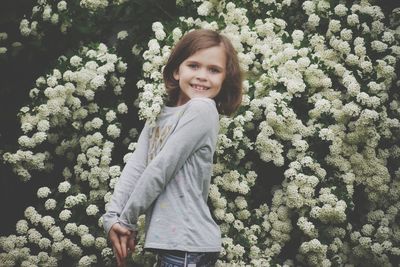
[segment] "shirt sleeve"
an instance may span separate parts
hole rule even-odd
[[[190,100],[187,108],[179,120],[175,129],[167,139],[162,149],[148,165],[144,171],[131,195],[120,216],[118,221],[123,225],[132,230],[136,230],[136,224],[138,217],[148,209],[164,189],[169,182],[183,166],[185,162],[193,152],[211,142],[206,140],[213,137],[212,136],[217,134],[219,121],[218,112],[212,99],[194,98]]]
[[[127,162],[122,171],[121,175],[116,184],[114,190],[112,197],[110,201],[106,207],[106,212],[103,216],[103,224],[105,231],[108,237],[109,231],[114,223],[118,222],[118,217],[121,213],[130,196],[136,185],[147,164],[147,158],[149,138],[149,126],[147,122],[146,122],[142,131],[138,139],[135,150],[129,158]]]

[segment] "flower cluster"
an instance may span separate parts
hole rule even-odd
[[[399,121],[395,116],[398,109],[398,96],[390,97],[388,93],[396,78],[395,71],[398,58],[398,35],[383,23],[384,15],[378,7],[365,2],[350,4],[340,3],[336,5],[324,0],[306,1],[299,6],[289,1],[253,1],[240,4],[230,2],[210,1],[193,1],[199,18],[180,17],[180,28],[165,30],[159,22],[152,25],[156,38],[150,41],[144,54],[143,79],[137,85],[143,91],[136,102],[143,118],[154,120],[165,95],[161,77],[161,71],[173,45],[182,34],[184,29],[203,28],[218,30],[230,39],[238,53],[242,69],[248,73],[248,79],[244,81],[243,109],[231,118],[221,116],[213,183],[210,188],[210,197],[214,210],[213,214],[220,224],[224,236],[222,260],[242,266],[246,263],[265,263],[278,256],[283,246],[290,240],[293,229],[297,227],[302,231],[304,240],[296,257],[306,265],[315,266],[328,266],[334,263],[352,263],[350,244],[344,237],[355,229],[342,226],[348,219],[349,209],[354,209],[355,203],[351,200],[354,196],[356,186],[365,185],[367,198],[375,204],[382,203],[386,206],[399,198],[394,196],[389,202],[382,197],[388,193],[391,173],[386,165],[387,160],[400,157],[396,145],[390,150],[381,146],[383,140],[394,145],[399,131]],[[253,183],[246,180],[247,174],[255,172],[254,181],[262,178],[254,170],[259,169],[245,157],[255,151],[261,161],[270,162],[284,169],[282,183],[271,190],[273,197],[271,206],[250,207]],[[254,243],[249,230],[251,225],[263,226],[264,231]],[[293,16],[282,15],[284,9],[290,15],[295,8],[303,9],[303,15]],[[258,14],[268,7],[267,16],[253,19],[247,13]],[[329,238],[323,242],[318,239],[321,231],[327,231]],[[297,225],[292,224],[292,213],[298,214]],[[164,38],[164,31],[172,33],[172,38]],[[338,255],[329,259],[330,252]],[[370,46],[366,40],[371,40]]]
[[[61,32],[65,33],[71,25],[71,20],[66,15],[68,11],[68,5],[66,1],[60,1],[56,3],[49,1],[43,0],[39,0],[36,5],[32,8],[31,21],[26,18],[21,20],[19,28],[22,36],[32,36],[36,38],[41,39],[44,35],[43,29],[44,25],[48,24],[53,25],[59,25]]]
[[[21,148],[14,153],[5,153],[2,158],[12,165],[16,173],[25,181],[31,178],[29,171],[34,169],[51,171],[53,165],[48,161],[52,154],[48,151],[42,151],[35,149],[45,142],[54,145],[55,153],[60,156],[64,156],[71,161],[75,154],[70,150],[81,143],[84,148],[91,143],[98,143],[102,139],[100,132],[94,132],[106,128],[106,135],[114,139],[120,135],[119,124],[109,119],[104,122],[95,115],[101,109],[96,102],[96,94],[108,87],[112,88],[115,96],[120,95],[122,88],[125,84],[125,77],[121,76],[126,70],[126,65],[116,55],[108,53],[108,49],[104,44],[100,44],[96,49],[83,48],[78,55],[72,56],[69,60],[65,57],[60,57],[60,63],[69,64],[70,68],[63,72],[55,68],[47,77],[41,76],[36,81],[36,87],[30,91],[30,96],[34,102],[43,99],[41,106],[23,107],[20,110],[21,129],[25,134],[18,139]],[[79,141],[69,133],[57,132],[53,130],[59,127],[70,125],[68,131],[94,133],[86,142]],[[126,113],[126,104],[119,103],[116,109],[118,114]],[[98,156],[93,147],[89,152],[90,157],[94,163]],[[70,169],[65,169],[64,174],[65,178],[70,178]]]
[[[36,88],[32,89],[30,95],[34,104],[40,99],[41,106],[22,107],[20,115],[21,129],[26,134],[18,140],[22,150],[15,153],[6,152],[3,157],[25,181],[30,178],[30,171],[36,168],[40,170],[50,169],[50,159],[61,158],[65,163],[61,174],[62,180],[54,190],[44,186],[37,190],[37,196],[41,202],[39,208],[29,207],[24,211],[25,219],[17,222],[16,231],[25,242],[20,242],[9,247],[14,237],[1,237],[0,248],[8,253],[0,253],[0,261],[8,266],[30,266],[34,265],[55,266],[63,254],[75,261],[77,265],[88,266],[95,264],[111,265],[113,253],[109,253],[100,218],[104,211],[105,197],[109,189],[109,179],[118,177],[121,173],[115,166],[111,166],[114,141],[119,141],[120,131],[119,117],[128,112],[128,107],[120,98],[125,82],[123,75],[127,66],[114,54],[109,53],[108,48],[103,44],[96,46],[82,48],[77,55],[60,58],[60,65],[69,67],[63,72],[56,68],[47,77],[39,77],[36,82]],[[97,96],[101,93],[109,98],[108,105],[99,107]],[[125,144],[131,143],[137,135],[137,129],[130,129],[131,135],[124,140]],[[81,221],[82,214],[86,215],[90,224],[95,223],[98,227],[90,228]],[[41,252],[37,255],[35,251],[25,250],[32,246],[38,246]],[[49,150],[40,151],[42,142],[46,142]],[[85,254],[87,249],[91,249],[91,254]],[[39,133],[43,140],[35,137]],[[34,151],[43,156],[35,156]]]

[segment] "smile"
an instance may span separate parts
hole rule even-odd
[[[202,86],[193,84],[190,84],[193,89],[200,91],[205,91],[209,89],[209,87]]]

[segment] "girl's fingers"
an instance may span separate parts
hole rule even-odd
[[[112,243],[113,249],[114,247],[114,252],[116,255],[118,265],[120,266],[122,262],[122,251],[119,237],[118,236],[115,232],[111,230],[110,233],[110,239]]]
[[[123,226],[118,223],[117,223],[112,226],[112,227],[110,231],[110,239],[112,243],[116,257],[118,266],[126,266],[126,258],[128,255],[128,248],[130,248],[133,252],[135,246],[134,241],[134,237],[135,233],[129,229]]]
[[[117,266],[121,266],[122,262],[121,263],[121,259],[118,253],[116,248],[114,247],[113,247],[115,258],[116,256]]]
[[[121,235],[123,236],[120,236],[120,243],[121,247],[122,255],[123,258],[127,257],[127,247],[128,239],[129,237],[125,235]]]
[[[131,251],[133,253],[135,249],[135,240],[134,235],[131,235],[128,241],[128,247]]]

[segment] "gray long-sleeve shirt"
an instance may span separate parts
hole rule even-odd
[[[111,200],[107,207],[107,211],[103,216],[104,221],[103,225],[107,234],[114,223],[118,222],[132,230],[136,230],[137,218],[142,214],[146,213],[146,236],[144,248],[149,249],[159,249],[178,250],[194,252],[216,252],[221,250],[221,235],[219,227],[212,218],[207,204],[213,161],[219,127],[219,117],[214,100],[207,98],[193,98],[185,104],[177,107],[164,106],[156,122],[156,126],[151,127],[146,123],[139,137],[136,148],[125,166],[117,183]]]

